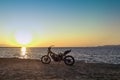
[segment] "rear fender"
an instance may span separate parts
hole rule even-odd
[[[72,51],[70,50],[66,50],[64,53],[64,55],[66,55]]]

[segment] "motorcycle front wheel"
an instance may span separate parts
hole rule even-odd
[[[51,61],[50,57],[47,55],[45,55],[41,57],[41,62],[44,64],[49,64]]]
[[[75,62],[74,58],[72,56],[68,55],[69,56],[65,56],[64,59],[64,63],[67,65],[72,66]]]

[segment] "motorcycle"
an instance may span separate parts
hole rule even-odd
[[[52,61],[50,60],[53,59],[53,61],[57,62],[64,61],[65,64],[71,66],[75,63],[75,60],[73,56],[69,55],[66,55],[71,52],[71,50],[67,50],[63,53],[55,54],[55,53],[51,51],[52,46],[50,46],[49,48],[48,46],[48,51],[47,55],[42,56],[41,58],[41,62],[44,64],[48,64]]]

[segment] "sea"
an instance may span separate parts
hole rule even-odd
[[[72,50],[71,53],[68,54],[74,57],[76,61],[83,61],[87,63],[101,63],[116,64],[120,64],[120,46],[111,46],[113,47],[109,46],[102,46],[97,47],[54,47],[53,46],[52,51],[57,54],[62,53],[67,50],[71,49]],[[0,50],[0,58],[13,58],[28,59],[36,59],[40,60],[42,56],[47,54],[47,47],[1,47]]]

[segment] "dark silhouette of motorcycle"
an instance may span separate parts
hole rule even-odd
[[[42,56],[41,58],[41,62],[45,64],[49,64],[51,61],[52,58],[53,60],[53,61],[57,62],[64,61],[65,64],[71,66],[75,63],[75,61],[74,57],[70,56],[72,55],[66,55],[71,52],[71,50],[67,50],[63,53],[56,54],[51,51],[51,47],[53,46],[49,47],[48,46],[48,51],[47,55]]]

